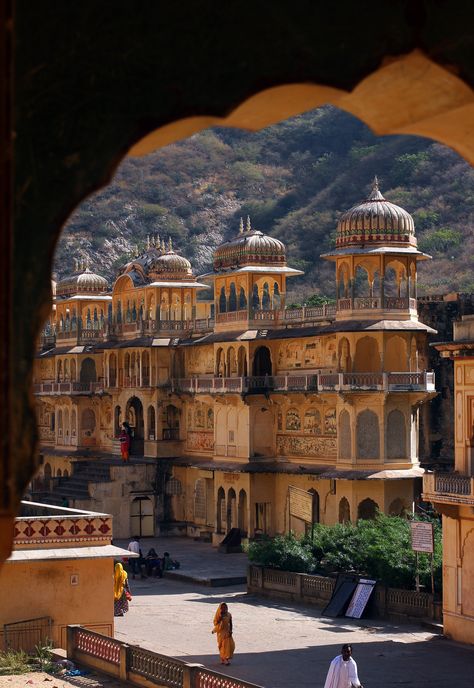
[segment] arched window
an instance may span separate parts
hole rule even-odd
[[[365,336],[357,340],[356,347],[353,369],[353,372],[379,372],[381,369],[381,360],[377,341],[375,337]]]
[[[145,350],[142,355],[142,380],[144,385],[148,385],[150,381],[150,360],[149,353]]]
[[[255,283],[253,286],[252,295],[252,300],[251,304],[253,310],[259,310],[260,308],[260,299],[258,291],[258,287]]]
[[[281,306],[281,297],[279,289],[279,286],[277,282],[274,282],[273,288],[272,303],[272,307],[275,309],[279,309]]]
[[[265,282],[263,286],[262,299],[262,309],[266,310],[270,309],[271,305],[271,301],[269,287],[268,283]]]
[[[340,268],[338,273],[337,288],[337,299],[349,298],[350,295],[349,290],[350,282],[348,265],[345,262]]]
[[[387,458],[392,460],[397,459],[402,459],[406,458],[407,452],[407,447],[406,426],[404,414],[399,409],[394,409],[388,414],[387,421],[387,431],[386,435],[387,449]]]
[[[76,437],[77,433],[77,416],[76,411],[74,408],[71,412],[71,435],[72,437]]]
[[[239,297],[239,310],[245,310],[247,307],[247,300],[245,292],[244,287],[240,286]]]
[[[80,374],[80,382],[86,384],[97,381],[96,367],[95,362],[92,358],[87,358],[82,361],[81,365]]]
[[[238,526],[240,530],[243,537],[247,537],[248,531],[248,525],[247,502],[247,495],[245,490],[241,489],[239,493],[238,510]]]
[[[230,377],[237,375],[237,361],[234,347],[230,347],[227,352],[227,375]]]
[[[228,311],[236,311],[237,309],[237,297],[235,283],[232,282],[230,285],[229,296]]]
[[[132,313],[132,320],[134,323],[137,319],[137,310],[136,303],[134,300],[133,304]]]
[[[272,376],[272,364],[270,350],[265,346],[259,346],[255,352],[253,362],[252,371],[254,376],[266,376],[264,375]]]
[[[163,418],[162,422],[163,430],[163,440],[179,440],[180,427],[179,418],[179,410],[173,405],[168,405],[163,410]]]
[[[122,308],[121,301],[118,301],[117,304],[117,323],[120,324],[122,323]]]
[[[58,431],[58,437],[62,437],[63,433],[63,413],[61,409],[58,412],[58,425],[57,423]]]
[[[77,377],[76,366],[76,362],[74,358],[73,360],[72,358],[70,367],[71,371],[71,381],[76,381]]]
[[[148,415],[147,419],[148,423],[148,436],[149,440],[155,440],[156,436],[156,432],[155,411],[154,407],[151,404],[148,408]]]
[[[206,479],[202,478],[195,481],[194,498],[194,520],[206,521],[207,512],[206,487]]]
[[[98,330],[99,326],[99,322],[97,308],[94,308],[93,315],[93,326],[94,330]]]
[[[339,512],[338,517],[339,523],[350,523],[350,506],[347,498],[343,497],[339,503]]]
[[[247,366],[247,357],[245,349],[243,346],[240,346],[238,352],[238,377],[246,377],[248,373]]]
[[[63,473],[63,477],[67,478],[68,476],[69,478],[69,471],[66,469],[64,469]]]
[[[57,362],[57,382],[63,381],[62,380],[62,362],[63,361],[59,360]]]
[[[113,312],[112,303],[109,303],[107,311],[107,320],[109,325],[111,325],[113,321]]]
[[[384,359],[384,367],[385,371],[394,372],[403,372],[407,370],[408,360],[407,343],[404,337],[397,335],[393,335],[387,340]]]
[[[371,520],[375,519],[377,512],[378,508],[378,504],[370,498],[366,498],[359,504],[358,509],[358,519]]]
[[[390,504],[388,512],[390,516],[394,516],[401,517],[407,515],[407,510],[404,503],[402,499],[396,498]]]
[[[217,495],[217,507],[216,522],[217,532],[221,533],[225,532],[226,520],[226,507],[225,492],[223,488],[219,487]]]
[[[57,478],[62,477],[62,473],[61,469],[58,469],[56,475]]]
[[[226,297],[225,288],[226,287],[222,286],[220,291],[219,302],[219,313],[223,313],[227,312],[227,301]]]
[[[355,272],[354,287],[354,297],[369,297],[370,293],[369,276],[367,271],[362,265],[358,265]]]
[[[68,439],[70,435],[69,416],[69,411],[66,409],[64,412],[64,421],[63,419],[64,427],[64,435],[66,439]]]
[[[64,362],[64,379],[65,381],[69,381],[69,363],[68,359],[65,359]]]
[[[384,293],[385,297],[397,297],[399,292],[396,270],[392,267],[388,267],[385,271],[384,280]]]
[[[117,381],[117,358],[115,353],[111,353],[109,357],[109,383],[111,387],[116,387]]]
[[[351,446],[351,437],[350,416],[347,410],[343,410],[339,416],[339,451],[340,459],[350,461],[352,452]]]
[[[217,377],[225,377],[225,365],[223,349],[219,348],[216,353],[216,369],[215,367]]]
[[[114,434],[116,438],[120,435],[121,427],[121,407],[117,405],[115,408],[114,413]]]
[[[338,349],[339,353],[339,357],[338,366],[340,372],[351,372],[352,366],[350,349],[350,345],[348,339],[344,337],[340,340]]]
[[[357,414],[356,431],[357,458],[362,459],[377,460],[380,456],[380,443],[379,422],[376,413],[368,409]]]
[[[234,489],[230,488],[228,492],[227,499],[227,531],[230,531],[231,528],[237,527],[237,509],[236,494]]]
[[[91,329],[92,327],[91,313],[90,308],[87,309],[86,320],[86,329]]]
[[[125,354],[124,361],[124,371],[125,377],[129,378],[131,376],[130,361],[130,355],[128,352]]]

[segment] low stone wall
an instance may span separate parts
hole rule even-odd
[[[335,578],[290,572],[250,565],[248,570],[247,585],[248,592],[273,598],[279,598],[324,607],[330,601],[335,583]],[[434,601],[431,593],[389,588],[378,583],[367,607],[367,612],[370,617],[381,618],[387,618],[399,621],[411,621],[419,619],[429,619],[441,623],[442,617],[442,608],[441,602]]]

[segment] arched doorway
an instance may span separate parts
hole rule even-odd
[[[269,348],[265,346],[259,346],[255,352],[253,361],[252,372],[253,376],[272,376],[272,365],[271,354]]]
[[[342,497],[339,503],[339,509],[338,520],[340,524],[350,523],[350,506],[348,501],[346,497]]]
[[[152,500],[147,496],[138,496],[133,498],[130,508],[130,533],[132,537],[154,537],[154,512]]]
[[[238,510],[238,526],[241,532],[242,537],[247,537],[248,531],[248,525],[247,502],[247,495],[245,490],[241,489],[239,493]]]
[[[359,504],[358,509],[358,519],[373,520],[376,516],[378,508],[378,504],[373,500],[369,498],[366,498]]]
[[[227,523],[226,521],[227,529],[227,533],[232,529],[230,528],[236,527],[237,523],[236,494],[234,489],[230,488],[228,492],[227,501]]]
[[[133,397],[128,400],[126,408],[126,419],[130,426],[132,433],[131,449],[130,454],[135,455],[143,455],[144,447],[144,426],[143,405],[139,398]]]
[[[225,493],[224,488],[220,487],[217,494],[217,502],[216,525],[216,529],[217,533],[221,533],[225,532],[224,530],[226,522],[226,506]]]
[[[87,358],[82,361],[80,371],[80,382],[86,384],[97,381],[96,367],[95,362],[92,358]]]

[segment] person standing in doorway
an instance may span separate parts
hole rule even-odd
[[[129,460],[131,442],[131,438],[126,422],[122,423],[122,427],[119,438],[122,459],[124,463],[128,462]]]
[[[357,665],[352,656],[352,647],[349,643],[342,646],[341,653],[333,659],[330,665],[324,688],[362,688],[361,684],[358,677]]]
[[[235,643],[233,637],[233,630],[232,617],[228,610],[227,603],[221,603],[216,612],[213,623],[214,625],[212,632],[217,634],[217,641],[221,662],[223,665],[229,665],[235,650]]]

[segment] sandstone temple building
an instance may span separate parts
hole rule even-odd
[[[290,266],[284,243],[242,222],[234,237],[215,249],[212,271],[196,279],[188,260],[156,238],[149,240],[145,251],[123,267],[110,291],[107,281],[84,266],[56,284],[53,311],[39,344],[34,379],[43,467],[31,485],[32,495],[58,503],[66,498],[71,506],[114,514],[114,535],[151,535],[170,531],[220,541],[232,526],[240,528],[244,536],[306,530],[313,522],[332,523],[372,517],[377,509],[389,515],[412,511],[421,489],[418,443],[419,408],[435,395],[434,376],[427,368],[427,334],[435,331],[417,319],[417,263],[430,257],[417,250],[413,219],[407,212],[384,198],[375,179],[370,196],[340,216],[334,250],[323,257],[334,264],[336,302],[321,307],[285,308],[287,279],[302,273]],[[126,419],[133,430],[131,463],[121,464],[118,438],[121,424]]]

